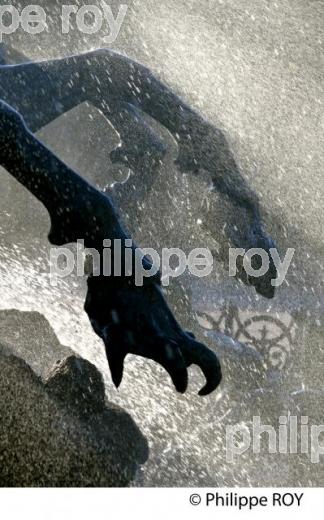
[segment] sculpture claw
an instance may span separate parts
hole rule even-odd
[[[125,281],[101,277],[90,277],[88,281],[88,291],[85,308],[95,331],[104,341],[109,365],[114,384],[118,388],[122,380],[124,361],[128,353],[150,359],[161,365],[168,373],[178,393],[185,393],[188,385],[188,377],[187,368],[193,364],[199,365],[206,379],[206,383],[199,393],[201,396],[209,394],[216,389],[221,380],[221,370],[219,362],[215,354],[194,338],[192,334],[183,331],[170,310],[157,282],[151,282],[149,286],[137,287]]]
[[[107,357],[110,370],[111,374],[112,380],[116,388],[118,389],[122,381],[124,369],[124,362],[126,355],[121,349],[113,349],[109,350],[106,348]]]
[[[221,367],[216,354],[209,349],[204,345],[195,340],[191,337],[185,349],[185,353],[184,355],[188,366],[195,364],[200,368],[204,375],[206,380],[206,384],[199,392],[199,396],[205,396],[213,392],[219,385],[222,378]]]

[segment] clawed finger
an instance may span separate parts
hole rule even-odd
[[[156,360],[169,374],[176,389],[180,393],[185,393],[188,385],[188,375],[185,361],[180,350],[177,345],[172,342],[166,342],[161,349],[161,353],[157,356]]]
[[[106,350],[108,362],[113,382],[117,389],[120,385],[122,380],[124,367],[124,361],[127,354],[121,349],[115,348],[109,349],[109,346]]]
[[[215,353],[213,352],[204,345],[190,338],[190,339],[185,345],[182,350],[183,355],[186,361],[187,366],[194,364],[200,367],[206,379],[206,384],[199,392],[199,396],[206,396],[215,390],[220,384],[222,377],[220,364]]]

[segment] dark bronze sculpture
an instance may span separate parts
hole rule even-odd
[[[6,66],[0,67],[0,164],[46,206],[51,218],[51,229],[49,239],[52,244],[61,245],[83,239],[86,247],[102,251],[104,239],[124,239],[129,238],[120,222],[109,196],[95,188],[62,162],[31,134],[83,101],[90,101],[112,122],[119,132],[122,145],[111,153],[112,161],[127,164],[136,174],[141,156],[141,150],[133,133],[128,131],[127,118],[137,121],[142,127],[146,125],[154,159],[158,161],[165,153],[155,132],[141,118],[142,113],[147,114],[168,129],[177,141],[179,152],[176,162],[181,171],[196,174],[203,169],[211,175],[213,188],[245,212],[247,233],[229,237],[235,247],[270,249],[274,245],[263,229],[258,200],[241,175],[229,150],[223,134],[196,113],[153,76],[149,70],[124,56],[107,50],[99,50],[82,55],[46,62]],[[152,359],[162,365],[169,373],[177,390],[184,393],[187,386],[187,367],[195,363],[201,368],[206,378],[206,384],[199,395],[207,395],[217,387],[221,379],[221,369],[216,355],[187,332],[183,331],[170,311],[160,288],[160,275],[145,279],[143,287],[136,287],[133,278],[123,273],[122,277],[89,276],[85,308],[95,332],[103,339],[114,383],[118,387],[122,379],[124,358],[131,353]],[[254,279],[241,272],[241,277],[263,295],[270,298],[275,293],[270,281],[277,276],[272,262],[268,274]],[[144,270],[152,267],[148,259],[143,259]]]

